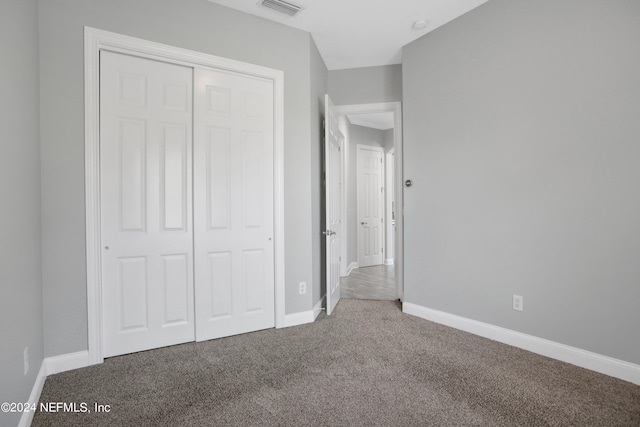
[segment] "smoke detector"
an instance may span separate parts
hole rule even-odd
[[[414,21],[413,27],[414,29],[419,30],[426,28],[428,24],[428,21],[422,19],[415,22]]]
[[[258,4],[276,11],[290,16],[296,16],[302,9],[300,6],[280,0],[259,0]]]

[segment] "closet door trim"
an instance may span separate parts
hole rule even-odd
[[[100,205],[99,112],[99,54],[101,50],[116,52],[197,68],[206,68],[229,71],[272,80],[274,89],[274,238],[275,328],[285,327],[284,234],[284,178],[283,174],[284,148],[284,75],[282,71],[131,37],[85,26],[84,38],[85,118],[85,189],[86,245],[88,344],[88,365],[103,363],[102,317],[101,266]]]

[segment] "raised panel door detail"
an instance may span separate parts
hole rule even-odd
[[[134,258],[123,258],[119,260],[119,273],[120,303],[118,309],[120,316],[120,331],[125,332],[147,328],[148,297],[147,286],[147,265],[146,258],[142,257],[136,257]]]
[[[246,312],[251,312],[262,311],[265,305],[264,296],[265,298],[264,286],[265,282],[264,277],[264,252],[261,250],[245,250],[243,253],[243,276],[246,306]]]
[[[101,51],[100,56],[100,198],[101,240],[103,248],[101,263],[102,278],[103,354],[107,357],[191,341],[195,338],[194,321],[192,173],[192,135],[193,131],[192,94],[193,73],[191,68],[111,52]]]
[[[375,256],[380,254],[381,244],[378,237],[380,234],[380,227],[378,226],[373,226],[370,233],[371,239],[372,242],[370,248],[371,252],[372,253],[370,254]]]
[[[211,285],[211,319],[219,317],[229,317],[232,313],[232,297],[233,293],[232,284],[232,256],[230,252],[221,252],[219,253],[213,253],[209,254]]]
[[[118,85],[119,103],[126,105],[130,105],[143,107],[146,106],[147,96],[147,78],[144,76],[126,73],[120,73],[118,77]]]
[[[164,83],[163,103],[164,107],[168,109],[185,112],[188,110],[188,105],[189,97],[187,91],[188,89],[188,85],[183,83]]]
[[[229,89],[212,86],[207,86],[206,91],[206,96],[207,102],[206,107],[208,112],[223,117],[230,117],[230,98],[231,94]]]
[[[120,228],[124,231],[145,231],[146,207],[146,124],[145,120],[121,119],[118,121],[120,153],[119,164],[120,212]]]
[[[364,202],[363,206],[364,210],[363,214],[365,220],[371,219],[371,177],[369,173],[364,173],[363,178],[364,178],[363,183],[364,187],[363,190],[364,192],[362,196]]]
[[[242,93],[243,114],[243,118],[247,120],[255,120],[259,121],[263,119],[264,101],[262,95],[258,94],[246,93]]]
[[[262,227],[264,214],[263,191],[264,171],[263,148],[263,134],[255,132],[243,132],[242,161],[242,215],[244,228],[257,228]]]
[[[342,228],[341,223],[342,210],[341,205],[342,165],[341,148],[344,142],[344,138],[339,129],[334,107],[329,95],[325,95],[325,123],[326,121],[324,141],[325,203],[325,221],[324,226],[325,230],[326,290],[326,314],[330,316],[340,299],[340,245]]]
[[[375,173],[368,173],[367,176],[367,187],[366,191],[368,191],[367,200],[367,217],[372,220],[377,218],[378,220],[380,217],[380,197],[381,189],[380,185],[381,181],[379,174]]]
[[[330,268],[329,287],[330,292],[334,293],[337,287],[339,287],[340,280],[339,273],[340,275],[339,266],[339,255],[337,255],[331,259],[326,262],[333,264]],[[331,254],[340,254],[340,238],[336,237],[335,239],[331,239],[330,243],[331,247]]]
[[[373,147],[359,147],[357,151],[358,165],[357,175],[358,245],[358,259],[360,267],[383,264],[383,258],[382,250],[383,244],[383,174],[382,151]]]
[[[273,327],[275,323],[274,281],[273,178],[274,146],[273,82],[240,74],[198,69],[195,72],[194,105],[194,247],[196,297],[196,340],[202,340],[232,335]]]
[[[163,127],[163,142],[161,148],[162,167],[161,171],[162,179],[162,192],[161,207],[163,222],[163,228],[166,230],[186,230],[185,218],[186,214],[187,191],[187,130],[185,125],[164,124]]]
[[[231,149],[230,144],[230,129],[212,127],[207,130],[207,138],[208,142],[207,151],[207,172],[208,199],[207,203],[209,227],[212,229],[227,229],[231,227],[230,220],[230,211],[231,207],[230,198],[231,195],[230,160]]]
[[[363,251],[364,249],[364,255],[366,256],[370,256],[372,255],[371,250],[371,227],[366,225],[364,227],[365,232],[364,235],[364,239],[365,241]]]
[[[165,313],[163,326],[169,326],[188,322],[189,308],[190,303],[189,299],[190,291],[189,271],[190,267],[188,254],[162,255],[163,263],[164,295],[164,309]]]

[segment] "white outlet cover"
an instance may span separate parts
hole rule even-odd
[[[519,295],[513,295],[513,305],[512,303],[513,310],[519,311],[523,311],[523,297]]]

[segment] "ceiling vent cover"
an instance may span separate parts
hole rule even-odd
[[[301,11],[302,7],[280,0],[259,0],[259,4],[263,6],[285,14],[290,16],[294,16]]]

